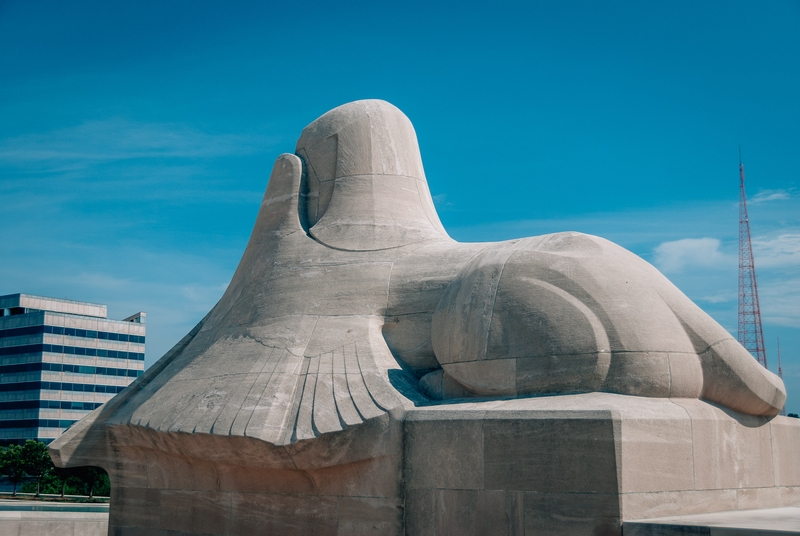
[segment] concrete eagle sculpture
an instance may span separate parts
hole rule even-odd
[[[603,238],[571,232],[493,243],[459,243],[448,237],[433,206],[413,125],[401,111],[385,101],[367,100],[345,104],[321,116],[303,130],[294,154],[281,154],[275,163],[249,243],[230,284],[220,301],[186,337],[117,397],[73,427],[50,447],[59,465],[99,464],[111,469],[127,449],[177,453],[218,462],[243,456],[244,443],[219,443],[224,438],[251,438],[299,454],[300,445],[331,435],[326,448],[345,436],[349,454],[316,453],[330,466],[364,458],[367,454],[352,454],[355,438],[395,433],[387,422],[401,421],[408,408],[457,400],[600,392],[660,398],[701,398],[744,414],[769,417],[781,411],[786,395],[781,379],[760,366],[734,338],[646,261]],[[200,437],[215,454],[199,454],[192,450]],[[270,466],[271,460],[239,464]]]

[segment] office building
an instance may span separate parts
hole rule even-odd
[[[108,320],[106,305],[21,294],[0,296],[0,445],[23,442],[27,439],[36,439],[48,443],[60,435],[64,430],[121,391],[144,371],[146,315],[140,312],[122,320]]]

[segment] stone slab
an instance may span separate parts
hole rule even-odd
[[[108,504],[79,504],[49,503],[38,501],[27,501],[5,500],[0,502],[0,536],[106,536],[108,532],[109,521]]]
[[[61,502],[42,500],[34,500],[0,499],[0,511],[33,511],[66,512],[84,512],[107,513],[109,510],[109,503],[81,503]]]
[[[755,425],[746,417],[695,399],[657,399],[596,393],[578,395],[450,404],[414,409],[406,413],[405,436],[406,534],[484,534],[480,524],[469,519],[498,519],[491,523],[495,534],[528,534],[621,534],[623,520],[780,506],[800,507],[800,486],[781,486],[779,482],[794,481],[793,467],[798,454],[792,445],[800,444],[800,421],[779,417]],[[778,447],[764,448],[746,442],[770,436],[773,425],[785,436]],[[707,439],[723,430],[729,443],[715,447]],[[781,469],[773,470],[777,459],[782,459]],[[715,479],[708,471],[723,473]]]
[[[665,517],[655,519],[626,521],[623,525],[623,536],[673,536],[693,534],[715,536],[738,536],[749,535],[753,536],[782,535],[800,535],[800,507],[784,507],[767,509],[718,512],[707,514]]]

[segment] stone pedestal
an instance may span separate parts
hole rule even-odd
[[[358,427],[285,446],[274,446],[256,439],[184,433],[162,433],[131,425],[105,427],[106,438],[90,437],[97,429],[79,422],[74,444],[95,445],[92,450],[55,453],[92,463],[101,460],[111,476],[110,534],[303,535],[480,535],[485,534],[620,535],[622,521],[676,515],[800,505],[800,419],[744,416],[697,399],[658,399],[599,393],[575,395],[477,402],[455,402],[387,414]]]
[[[783,417],[763,418],[744,416],[695,399],[653,399],[598,393],[580,395],[445,405],[415,409],[407,414],[405,448],[405,534],[553,534],[621,534],[621,520],[710,512],[800,505],[800,420]]]
[[[774,417],[787,399],[782,380],[759,365],[732,336],[643,259],[602,238],[570,232],[495,243],[458,243],[449,238],[435,212],[412,124],[397,108],[383,101],[356,101],[328,112],[304,129],[294,153],[278,156],[248,246],[222,299],[190,333],[128,388],[49,445],[57,466],[100,465],[112,475],[111,534],[204,534],[208,535],[295,534],[619,534],[622,519],[797,503],[800,462],[790,449],[800,443],[800,422]]]
[[[109,473],[111,484],[109,535],[166,535],[249,536],[258,534],[313,535],[403,534],[403,498],[402,475],[403,437],[402,421],[387,414],[352,429],[284,446],[274,446],[256,438],[218,436],[210,434],[177,432],[164,433],[133,425],[116,425],[98,429],[81,420],[73,429],[77,451],[57,447],[52,451],[57,462],[63,457],[78,465],[101,464]]]

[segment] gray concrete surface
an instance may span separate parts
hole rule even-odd
[[[800,505],[800,466],[795,445],[800,443],[800,421],[784,417],[760,422],[729,413],[698,400],[648,398],[598,393],[452,404],[416,409],[406,414],[404,473],[406,484],[406,534],[512,535],[517,534],[619,534],[622,521],[673,515]],[[780,443],[770,441],[781,434]]]
[[[108,532],[109,504],[63,503],[36,501],[0,500],[0,536],[106,536]]]
[[[800,535],[800,507],[784,507],[757,510],[731,511],[694,515],[677,516],[646,520],[626,521],[623,526],[623,536],[675,536],[693,534],[715,536],[737,536]]]
[[[109,509],[109,503],[93,503],[31,500],[0,499],[0,511],[39,511],[62,512],[92,512],[107,513]]]

